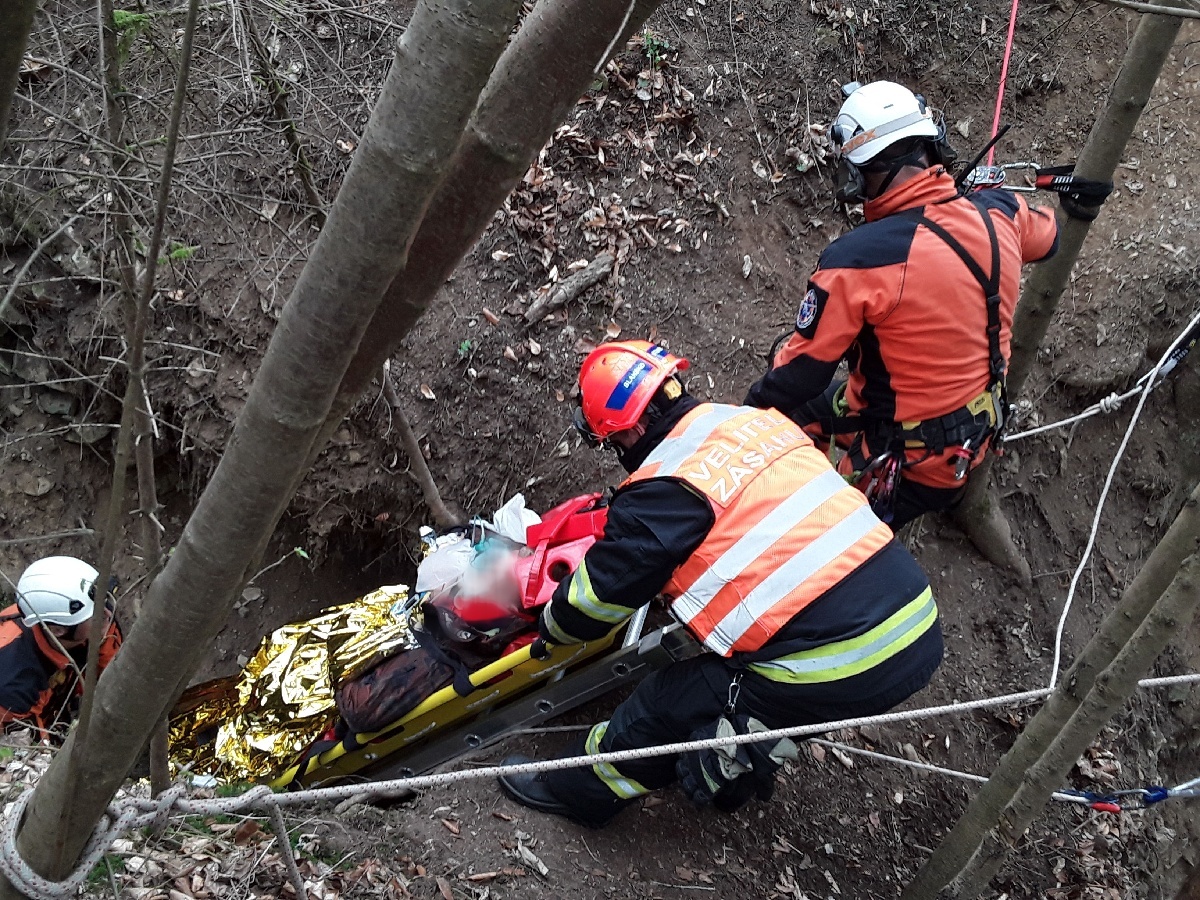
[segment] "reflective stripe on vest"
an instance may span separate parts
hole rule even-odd
[[[672,611],[711,650],[725,656],[758,649],[798,613],[892,540],[892,532],[871,512],[861,493],[848,486],[792,422],[777,411],[703,404],[688,414],[626,483],[654,477],[675,477],[712,501],[715,523],[697,550],[677,568],[663,593],[672,599]]]
[[[868,506],[861,506],[810,542],[783,565],[771,572],[722,618],[712,626],[706,643],[727,656],[757,623],[784,597],[802,587],[822,569],[840,559],[843,555],[875,530],[880,522]],[[692,619],[703,615],[703,609],[694,612],[692,590],[688,589],[673,608],[692,613]],[[847,484],[833,472],[843,490]],[[799,516],[789,527],[801,524]],[[760,557],[746,560],[747,567]]]
[[[681,465],[692,457],[704,442],[707,441],[716,427],[745,412],[744,408],[722,405],[713,405],[710,410],[694,418],[680,435],[661,442],[647,458],[640,469],[654,470],[650,473],[653,477],[674,476]]]
[[[632,799],[651,792],[636,780],[623,777],[611,763],[597,763],[592,767],[595,774],[619,799]],[[585,742],[585,751],[587,755],[595,755],[601,753],[600,744],[606,732],[609,723],[605,721],[592,728]]]
[[[937,619],[937,608],[930,589],[926,588],[923,592],[878,626],[855,638],[837,642],[772,660],[749,664],[748,669],[773,681],[797,684],[830,682],[857,675],[891,658],[914,643],[932,628]]]

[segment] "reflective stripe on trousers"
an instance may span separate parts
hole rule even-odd
[[[592,768],[597,777],[620,799],[632,799],[646,794],[651,791],[635,780],[623,777],[611,763],[597,763]],[[594,726],[589,733],[585,743],[585,752],[590,756],[601,752],[600,745],[607,730],[609,723],[605,721]]]
[[[930,629],[937,620],[937,609],[930,587],[878,626],[857,637],[768,661],[751,663],[748,667],[753,672],[774,681],[798,684],[836,681],[861,673],[889,659],[910,646]]]

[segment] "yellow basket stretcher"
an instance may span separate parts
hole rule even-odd
[[[642,635],[646,611],[645,607],[631,619],[621,645],[616,644],[620,629],[600,640],[554,647],[548,660],[533,659],[527,645],[470,674],[475,690],[463,697],[451,685],[434,693],[393,724],[376,732],[347,734],[336,742],[320,741],[298,762],[269,783],[275,790],[308,788],[351,779],[376,780],[420,774],[578,706],[673,662],[700,653],[699,645],[680,624],[672,624]]]

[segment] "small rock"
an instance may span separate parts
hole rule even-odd
[[[34,497],[40,497],[49,493],[55,487],[54,482],[43,476],[35,477],[28,474],[21,479],[20,488],[26,495]]]
[[[21,354],[14,355],[12,369],[14,374],[25,381],[32,383],[41,383],[51,380],[52,375],[49,362],[43,358]]]
[[[78,403],[77,397],[54,389],[44,388],[37,392],[36,403],[39,409],[46,414],[69,417],[75,413]]]
[[[90,446],[97,444],[109,436],[112,430],[108,426],[88,423],[72,423],[64,435],[65,439],[70,442]]]

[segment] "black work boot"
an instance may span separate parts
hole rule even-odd
[[[550,789],[547,778],[549,773],[541,772],[502,775],[498,777],[499,786],[507,796],[519,804],[538,811],[563,816],[578,824],[591,828],[601,828],[606,823],[588,821],[569,806],[556,798]],[[503,758],[501,766],[511,766],[537,762],[534,758],[519,754]]]

